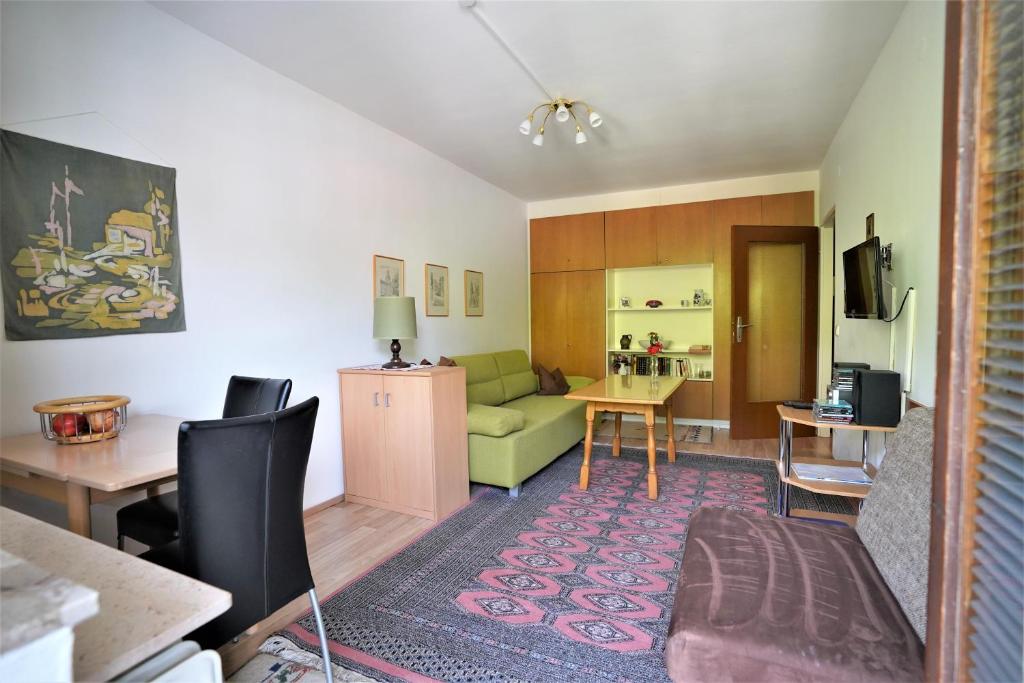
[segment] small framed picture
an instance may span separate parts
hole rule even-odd
[[[381,296],[405,296],[404,267],[404,260],[378,255],[373,255],[373,270],[374,298]]]
[[[449,288],[448,267],[426,263],[424,277],[425,287],[426,316],[449,316]]]
[[[484,312],[484,293],[483,289],[484,283],[483,273],[466,269],[464,279],[465,315],[469,317],[476,317],[483,316]]]
[[[620,297],[619,303],[621,308],[631,308],[631,297],[625,297]]]

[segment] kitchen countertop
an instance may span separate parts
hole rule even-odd
[[[59,628],[72,627],[98,613],[98,595],[95,591],[56,575],[4,550],[0,550],[0,603],[2,607],[3,618],[0,622],[0,653],[9,652],[38,639]]]
[[[99,614],[75,626],[74,680],[108,680],[164,649],[195,629],[228,610],[231,604],[230,593],[6,508],[0,508],[0,548],[21,558],[52,574],[95,591],[99,597]],[[9,620],[5,605],[4,621]]]

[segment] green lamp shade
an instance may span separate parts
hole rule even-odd
[[[374,306],[373,335],[375,339],[415,339],[417,335],[415,304],[414,297],[382,296],[375,299]]]

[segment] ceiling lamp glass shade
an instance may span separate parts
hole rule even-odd
[[[548,121],[552,117],[558,122],[571,122],[575,127],[575,144],[582,144],[587,142],[588,138],[582,129],[582,117],[584,111],[588,116],[587,120],[590,126],[596,128],[602,124],[601,116],[585,101],[560,98],[538,104],[527,116],[519,126],[519,131],[524,135],[530,135],[535,117],[539,111],[542,115],[537,133],[533,136],[531,141],[535,146],[540,147],[544,145],[544,135]]]

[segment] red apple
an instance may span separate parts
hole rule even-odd
[[[87,415],[88,423],[93,433],[104,433],[113,431],[116,420],[116,413],[112,410],[101,410],[103,411],[92,412]]]
[[[65,437],[69,437],[88,433],[88,422],[84,415],[80,414],[58,414],[53,417],[51,423],[52,429],[58,436]]]

